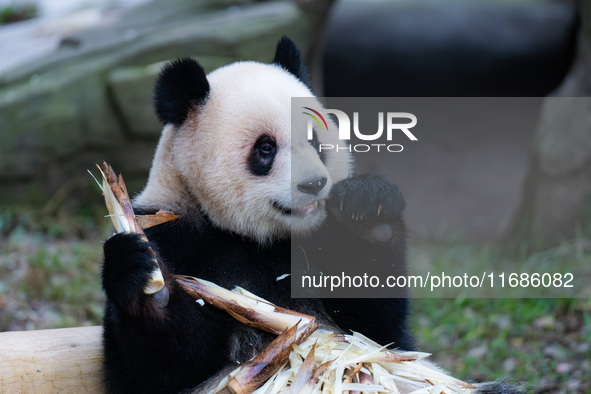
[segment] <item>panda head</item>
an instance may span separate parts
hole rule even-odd
[[[320,155],[313,145],[320,143],[337,143],[334,136],[317,132],[313,141],[308,141],[305,123],[300,126],[297,133],[291,133],[291,97],[309,97],[316,100],[306,84],[306,70],[301,61],[300,53],[291,40],[284,37],[279,43],[272,65],[253,62],[237,62],[216,70],[206,76],[201,66],[193,59],[181,59],[165,64],[158,78],[154,90],[156,113],[165,126],[156,152],[146,189],[134,200],[137,207],[149,209],[165,209],[198,221],[205,217],[215,226],[264,243],[293,234],[306,234],[318,227],[326,217],[326,202],[332,185],[350,175],[352,164],[350,154],[345,151]]]

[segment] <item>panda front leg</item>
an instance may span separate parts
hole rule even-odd
[[[107,298],[104,323],[104,355],[105,379],[109,392],[144,393],[159,393],[174,392],[193,387],[204,381],[229,362],[226,350],[230,324],[226,316],[208,305],[200,306],[177,285],[165,263],[160,262],[166,285],[164,293],[150,295],[143,292],[154,268],[153,257],[148,251],[149,243],[143,242],[137,234],[116,234],[104,243],[103,285]],[[167,291],[169,302],[165,301]]]
[[[144,290],[149,283],[156,264],[159,264],[156,258],[150,253],[151,245],[147,242],[142,241],[139,235],[120,233],[114,235],[105,242],[104,248],[104,261],[102,274],[103,288],[109,300],[115,304],[120,311],[130,316],[150,315],[162,318],[164,314],[164,310],[170,301],[171,280],[165,266],[163,266],[167,284],[161,290],[153,294],[146,294]]]
[[[346,179],[334,185],[327,206],[329,214],[325,228],[331,234],[333,254],[332,259],[350,275],[361,275],[368,270],[376,270],[393,275],[401,275],[406,273],[406,243],[407,235],[403,215],[405,201],[397,186],[378,176],[359,176]],[[357,331],[382,344],[393,343],[394,347],[411,351],[415,346],[408,324],[410,304],[405,291],[400,298],[357,298],[323,299],[324,304],[333,319],[342,329]]]

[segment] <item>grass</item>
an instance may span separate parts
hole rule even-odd
[[[473,299],[469,300],[421,299],[415,301],[415,330],[421,349],[434,354],[434,359],[455,376],[474,381],[502,379],[527,383],[530,389],[539,392],[590,392],[589,379],[591,368],[589,357],[591,338],[591,304],[588,300],[534,299]]]
[[[502,379],[527,383],[532,391],[540,393],[591,393],[591,299],[521,298],[456,298],[419,298],[414,300],[413,324],[420,349],[433,354],[433,359],[458,378],[475,381]],[[100,285],[101,241],[112,232],[110,220],[103,217],[106,211],[102,205],[88,207],[70,206],[65,203],[51,203],[40,209],[0,206],[0,331],[9,330],[37,329],[100,324],[104,299]],[[429,267],[435,271],[452,266],[471,272],[498,267],[515,267],[540,270],[587,266],[591,260],[590,233],[581,232],[574,241],[565,242],[554,248],[525,256],[505,256],[490,245],[472,245],[457,241],[441,244],[417,242],[411,246],[410,265],[422,269]]]
[[[52,212],[46,207],[41,209],[7,206],[0,208],[0,331],[9,330],[38,329],[100,324],[104,299],[100,285],[100,270],[101,246],[100,241],[106,237],[108,220],[103,218],[99,206],[76,211],[76,215],[69,215],[62,209],[57,212]]]
[[[475,381],[487,381],[499,379],[526,383],[529,391],[544,393],[591,393],[591,298],[470,298],[458,297],[454,298],[419,298],[414,300],[414,326],[420,349],[433,354],[433,358],[454,375],[460,378]],[[527,256],[516,257],[506,256],[490,245],[474,245],[457,243],[435,245],[418,243],[411,248],[410,266],[416,265],[429,266],[433,273],[456,266],[465,272],[473,273],[496,269],[530,272],[553,272],[571,268],[588,272],[591,259],[591,246],[582,239],[564,243],[554,248]],[[495,296],[505,296],[502,291]]]
[[[18,22],[34,18],[38,15],[38,6],[34,3],[18,3],[8,5],[0,6],[0,26],[6,24]]]
[[[99,271],[100,245],[97,241],[88,241],[50,237],[24,236],[6,238],[0,248],[0,276],[3,280],[0,284],[0,304],[4,305],[0,314],[0,330],[53,328],[97,324],[101,322],[103,297],[100,291]]]

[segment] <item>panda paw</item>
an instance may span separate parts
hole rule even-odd
[[[333,186],[328,203],[328,210],[336,220],[345,224],[350,230],[368,241],[378,243],[388,243],[400,236],[405,236],[404,222],[402,216],[405,205],[404,199],[397,186],[380,177],[374,176],[362,176],[345,179]]]
[[[150,243],[142,241],[138,234],[128,234],[120,233],[114,235],[104,243],[104,260],[102,273],[103,287],[108,299],[114,303],[118,309],[125,312],[129,315],[134,316],[144,312],[156,313],[167,306],[169,299],[169,284],[165,285],[161,290],[153,294],[145,294],[144,289],[150,280],[155,268],[155,257],[150,252]],[[160,265],[162,271],[162,264]]]

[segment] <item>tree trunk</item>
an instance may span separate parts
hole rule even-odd
[[[501,240],[512,250],[517,250],[521,245],[542,246],[553,245],[571,236],[582,217],[580,208],[591,202],[591,96],[591,39],[591,1],[584,1],[581,9],[582,23],[578,54],[570,73],[554,95],[545,99],[540,121],[534,142],[520,204]]]
[[[102,328],[98,326],[47,330],[10,332],[0,332],[0,393],[97,393],[104,392],[102,377],[102,343],[101,336]]]

